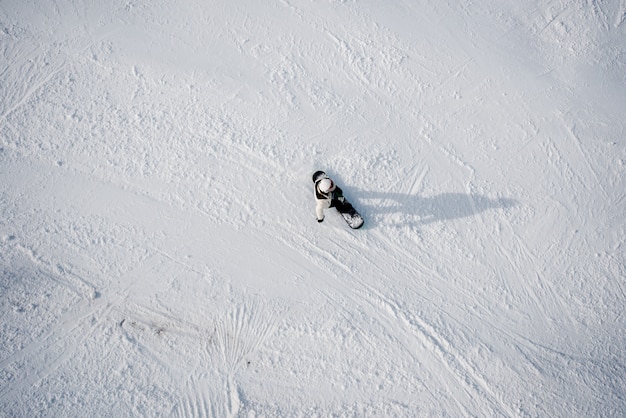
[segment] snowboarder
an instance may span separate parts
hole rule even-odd
[[[356,229],[360,228],[363,224],[363,220],[361,216],[345,198],[343,192],[327,174],[322,171],[318,171],[313,174],[314,191],[316,202],[316,214],[318,222],[323,222],[325,217],[324,210],[332,207],[336,208],[351,228]]]
[[[316,209],[317,222],[323,222],[325,217],[324,210],[335,206],[338,201],[343,198],[341,189],[336,186],[333,180],[323,173],[317,171],[317,179],[314,174],[315,187]]]

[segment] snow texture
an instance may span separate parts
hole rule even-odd
[[[258,417],[285,416],[392,416],[617,417],[626,415],[626,22],[625,0],[552,1],[294,0],[227,1],[177,0],[54,0],[2,0],[0,8],[0,417],[173,416]],[[366,220],[363,229],[351,231],[337,213],[329,211],[324,224],[316,223],[310,175],[319,168],[334,177]]]

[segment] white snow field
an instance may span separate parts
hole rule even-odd
[[[622,417],[626,415],[626,0],[459,1],[203,0],[0,0],[0,417],[310,417]],[[366,220],[363,229],[352,231],[333,209],[319,225],[315,220],[312,173],[319,168],[334,177]]]

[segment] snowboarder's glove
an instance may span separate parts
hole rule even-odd
[[[324,218],[320,219],[317,219],[317,222],[320,223],[324,221]]]

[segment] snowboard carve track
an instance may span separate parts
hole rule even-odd
[[[410,320],[393,301],[375,288],[358,278],[358,273],[347,266],[332,262],[336,257],[329,258],[322,253],[313,254],[309,253],[313,260],[318,257],[323,257],[324,264],[328,264],[327,271],[336,271],[333,267],[340,267],[342,273],[332,274],[327,278],[318,278],[335,291],[323,290],[321,286],[316,286],[318,291],[334,306],[342,306],[346,304],[340,298],[348,298],[351,304],[361,307],[388,330],[389,338],[395,339],[413,359],[420,369],[428,370],[429,378],[440,380],[440,387],[451,389],[456,394],[448,401],[456,403],[459,410],[466,414],[505,414],[511,416],[517,416],[496,394],[485,379],[457,352],[452,347],[450,343],[432,327],[415,315]],[[490,399],[491,410],[482,412],[478,405],[468,410],[467,405],[473,403],[474,396],[467,396],[474,393],[477,399]],[[433,400],[441,397],[424,384],[423,389],[429,393]],[[445,377],[435,365],[442,364],[448,372]],[[373,265],[368,267],[384,271],[387,267]],[[352,312],[344,311],[345,318],[350,318]],[[433,360],[426,360],[429,356]],[[466,399],[462,403],[459,399]]]
[[[29,257],[32,262],[37,266],[48,273],[51,278],[79,296],[89,299],[95,299],[98,295],[94,285],[68,270],[67,268],[60,264],[53,266],[52,262],[45,259],[45,257],[38,255],[35,250],[29,247],[26,247],[20,244],[16,244],[16,248],[24,254]]]
[[[442,385],[451,388],[455,385],[465,389],[458,392],[456,396],[464,396],[461,394],[476,392],[479,398],[490,398],[493,410],[483,411],[488,415],[505,413],[511,416],[516,416],[510,408],[498,398],[483,377],[472,367],[468,363],[436,329],[429,325],[417,315],[411,315],[411,320],[407,317],[401,308],[397,306],[393,300],[384,295],[373,287],[359,280],[359,285],[368,291],[358,293],[368,296],[371,305],[376,310],[378,319],[388,327],[395,330],[394,335],[405,335],[403,343],[408,352],[415,352],[416,346],[421,346],[427,351],[418,350],[422,353],[436,357],[435,363],[444,364],[453,378],[454,385],[442,381]],[[429,369],[432,376],[438,376],[442,378],[436,369],[432,367],[432,363],[416,356],[415,360],[423,367]],[[459,408],[464,409],[463,404],[467,405],[467,402],[459,403]],[[478,411],[463,411],[472,414],[478,413]],[[361,290],[357,288],[353,291]]]
[[[616,11],[616,16],[614,26],[616,28],[618,28],[622,26],[626,20],[626,0],[621,0],[619,8],[617,12]]]
[[[453,347],[442,335],[417,316],[413,316],[410,320],[405,316],[396,311],[395,316],[415,333],[423,343],[425,347],[430,348],[435,355],[439,358],[440,363],[446,365],[450,374],[454,376],[457,382],[461,386],[465,386],[468,393],[475,392],[479,399],[488,399],[492,409],[488,411],[482,411],[489,415],[505,415],[513,417],[518,415],[503,401],[498,397],[490,385],[478,371],[468,363],[464,357],[457,351]]]

